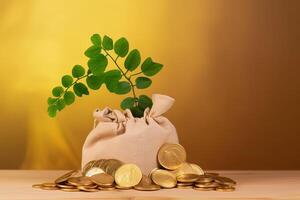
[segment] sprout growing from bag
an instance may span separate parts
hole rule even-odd
[[[98,33],[91,36],[92,45],[83,53],[88,57],[87,70],[79,64],[74,66],[70,75],[64,75],[61,79],[61,86],[57,86],[52,89],[52,93],[53,97],[48,97],[48,115],[51,117],[55,117],[58,111],[62,110],[67,106],[75,102],[76,97],[82,97],[85,95],[89,95],[90,90],[99,90],[103,84],[112,93],[123,95],[131,92],[133,96],[124,98],[120,105],[122,109],[130,109],[134,117],[142,117],[146,108],[152,108],[152,99],[145,95],[137,96],[136,89],[144,89],[149,87],[152,83],[151,77],[158,73],[162,69],[163,65],[152,60],[152,57],[147,57],[141,64],[141,57],[140,52],[136,49],[129,51],[129,44],[126,38],[122,37],[115,42],[109,37],[105,35],[102,39]],[[108,65],[108,60],[112,61],[116,68],[113,70],[106,70]]]

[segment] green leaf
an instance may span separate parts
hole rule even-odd
[[[141,59],[140,52],[136,49],[135,49],[131,51],[126,58],[125,63],[124,61],[125,68],[129,70],[129,71],[133,71],[137,68],[141,61]]]
[[[129,50],[129,44],[127,40],[125,40],[127,39],[123,37],[119,39],[115,42],[114,46],[114,50],[117,55],[121,57],[125,57],[127,54]]]
[[[99,46],[100,48],[101,44],[101,38],[99,34],[93,34],[90,39],[92,43],[96,46]]]
[[[103,73],[102,75],[98,76],[92,75],[87,77],[86,82],[89,88],[94,90],[98,90],[101,86],[104,81],[105,76],[104,75]]]
[[[120,81],[122,82],[118,82],[118,84],[115,90],[115,93],[118,94],[126,94],[131,91],[131,87],[129,83],[125,81]]]
[[[139,77],[135,80],[136,84],[136,87],[139,89],[143,89],[148,87],[152,84],[152,80],[146,77]]]
[[[66,87],[66,88],[71,86],[73,82],[73,80],[72,76],[68,75],[65,75],[63,76],[61,81],[63,86]]]
[[[134,105],[135,99],[132,97],[128,97],[126,98],[122,101],[120,105],[123,110],[132,108]]]
[[[109,37],[105,35],[102,42],[102,45],[105,50],[112,50],[113,48],[113,40]]]
[[[148,107],[151,109],[153,104],[151,98],[147,97],[149,96],[144,95],[140,95],[138,101],[138,106],[142,109],[144,110],[145,109]]]
[[[48,105],[50,105],[54,104],[57,100],[57,98],[55,98],[49,97],[47,100]]]
[[[59,86],[58,86],[54,88],[53,87],[52,92],[53,96],[58,97],[62,96],[61,95],[64,91],[63,87]]]
[[[59,99],[56,104],[58,110],[60,111],[65,107],[65,103],[63,99]]]
[[[133,116],[138,118],[143,117],[144,113],[144,110],[139,107],[134,107],[130,108],[131,112],[133,115]]]
[[[106,72],[105,73],[105,81],[106,81],[115,80],[113,81],[117,80],[117,81],[121,79],[122,75],[120,71],[118,70],[110,70]]]
[[[80,65],[75,65],[72,70],[72,74],[74,78],[78,78],[84,75],[85,73],[85,69]]]
[[[51,117],[55,117],[57,112],[57,108],[55,104],[54,105],[50,105],[48,108],[48,115]]]
[[[64,101],[66,105],[71,105],[75,100],[75,96],[73,92],[71,91],[67,91],[64,95]]]
[[[116,80],[107,80],[105,81],[106,87],[110,92],[115,93],[116,89],[117,89],[118,85],[119,82]]]
[[[82,83],[76,83],[75,85],[74,83],[73,89],[75,93],[78,97],[82,97],[84,95],[88,95],[89,93],[88,88]]]
[[[108,64],[108,60],[107,59],[103,54],[99,54],[97,57],[91,58],[88,62],[88,66],[92,73],[97,76],[97,75],[101,75],[105,70]]]
[[[147,76],[154,76],[156,74],[162,69],[163,65],[158,63],[153,62],[151,58],[149,56],[143,63],[141,67],[143,74]]]
[[[93,58],[99,55],[101,51],[101,47],[97,46],[92,46],[88,48],[84,53],[87,57],[92,58]]]

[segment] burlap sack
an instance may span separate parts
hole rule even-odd
[[[82,153],[82,167],[88,162],[92,160],[115,158],[127,163],[135,163],[140,167],[143,173],[148,174],[153,168],[157,167],[157,152],[161,145],[168,142],[171,143],[178,143],[178,139],[176,129],[168,119],[162,116],[162,115],[170,109],[174,102],[173,98],[164,95],[154,94],[152,97],[153,105],[151,110],[146,109],[142,118],[134,118],[128,109],[124,113],[118,110],[112,110],[108,108],[101,110],[97,109],[93,114],[95,121],[94,129],[88,135],[83,146]]]

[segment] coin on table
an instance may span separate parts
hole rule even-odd
[[[183,174],[181,175],[180,175],[176,177],[177,179],[177,181],[185,183],[188,183],[197,181],[199,179],[199,175],[195,174]]]
[[[77,188],[62,188],[59,190],[63,191],[68,192],[76,192],[81,191]]]
[[[227,186],[223,187],[225,186],[220,186],[218,187],[214,190],[221,192],[230,192],[235,191],[235,188],[230,186],[228,187],[229,186],[225,187]]]
[[[137,165],[133,164],[125,164],[120,167],[119,167],[115,173],[115,182],[119,185],[123,187],[130,187],[134,186],[138,184],[142,178],[142,173],[140,169]]]
[[[197,181],[194,182],[199,183],[208,183],[214,181],[214,178],[210,176],[206,175],[199,175],[199,177]]]
[[[153,184],[153,183],[152,179],[147,176],[143,174],[142,177],[141,181],[137,184],[140,185],[148,185]]]
[[[83,186],[78,186],[77,188],[82,191],[89,192],[97,192],[100,190],[96,188],[91,188]]]
[[[186,152],[184,148],[179,144],[175,144],[167,143],[163,145],[162,145],[159,150],[158,153],[158,160],[161,166],[165,168],[170,170],[174,170],[178,168],[186,159]]]
[[[159,168],[156,168],[152,169],[150,173],[149,172],[148,176],[150,179],[152,177],[152,173],[158,169]]]
[[[190,164],[190,163],[185,162],[181,164],[180,167],[179,167],[176,169],[169,172],[171,172],[177,176],[184,174],[194,174],[195,172],[191,165]]]
[[[121,160],[113,159],[109,159],[106,161],[107,165],[105,169],[105,172],[113,176],[114,176],[115,173],[117,169],[123,165],[123,162],[119,161]]]
[[[41,184],[35,184],[31,186],[34,188],[42,188],[43,185]]]
[[[46,190],[59,190],[59,187],[53,186],[42,186],[41,189]]]
[[[215,182],[225,185],[229,186],[233,186],[236,185],[236,182],[233,180],[227,177],[226,177],[219,176],[215,177]]]
[[[219,186],[220,186],[220,184],[216,182],[211,182],[209,183],[195,183],[195,187],[208,188],[215,188]]]
[[[84,167],[82,169],[83,174],[85,175],[87,170],[88,170],[93,167],[96,161],[97,160],[92,160],[90,161],[84,165]]]
[[[170,172],[166,170],[158,169],[159,170],[155,170],[152,174],[152,181],[156,184],[164,188],[171,188],[175,187],[177,182],[176,177],[175,175]]]
[[[76,188],[76,186],[72,185],[68,185],[60,183],[56,185],[58,186],[57,187],[61,188],[65,188],[70,189]]]
[[[200,191],[212,191],[216,189],[212,188],[203,188],[195,187],[192,189]]]
[[[102,174],[96,174],[90,177],[90,180],[94,183],[100,186],[110,186],[114,183],[114,179],[111,175],[104,173],[100,173]]]
[[[134,186],[135,191],[136,190],[143,191],[155,191],[160,190],[161,187],[157,185],[153,184],[148,184],[150,185],[138,185]]]
[[[124,187],[117,185],[115,185],[115,188],[121,190],[128,190],[134,188],[132,187]]]
[[[189,163],[192,169],[193,169],[193,173],[196,174],[200,175],[204,175],[204,171],[202,169],[199,165],[193,163]]]
[[[95,184],[89,179],[91,178],[83,176],[81,177],[72,177],[68,179],[68,183],[72,184],[70,185],[81,186],[87,186]]]
[[[69,178],[75,174],[78,173],[78,170],[73,170],[61,176],[55,180],[55,183],[61,183],[67,181],[68,179]]]
[[[191,185],[177,185],[176,187],[180,189],[191,189],[194,187]]]
[[[177,182],[177,186],[191,186],[195,184],[192,182]]]
[[[47,187],[55,187],[57,185],[54,183],[46,182],[48,183],[42,183],[42,186]]]
[[[98,189],[101,191],[110,191],[115,190],[115,187],[100,187],[99,185]]]
[[[218,176],[219,176],[219,174],[214,172],[206,172],[205,175],[210,176],[215,176],[213,177]]]
[[[101,168],[97,167],[93,167],[89,169],[88,169],[85,174],[85,176],[90,177],[96,174],[104,173],[104,172]]]

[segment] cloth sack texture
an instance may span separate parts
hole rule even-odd
[[[157,154],[160,147],[165,143],[179,143],[176,129],[170,121],[162,115],[171,108],[175,100],[169,96],[157,94],[153,94],[152,97],[153,105],[151,109],[146,109],[142,118],[134,118],[130,110],[126,109],[124,112],[107,108],[101,110],[97,109],[93,114],[94,118],[94,128],[87,137],[84,143],[82,151],[82,167],[91,160],[106,159],[118,159],[125,163],[133,163],[138,165],[144,174],[149,174],[153,168],[158,167],[157,158]]]

